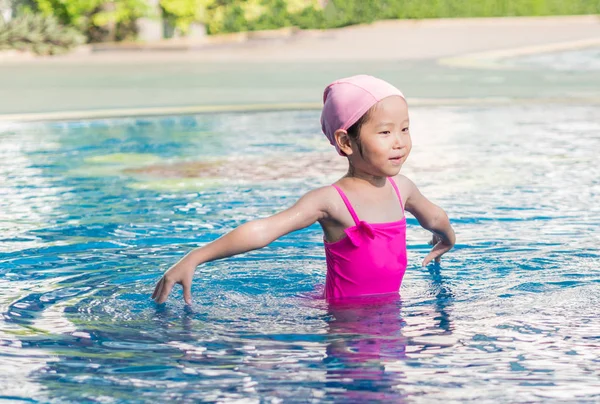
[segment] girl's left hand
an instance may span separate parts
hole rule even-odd
[[[434,233],[431,240],[428,244],[433,246],[431,251],[425,258],[422,263],[422,267],[428,265],[431,261],[435,260],[436,263],[439,263],[442,255],[449,251],[453,246],[453,244],[449,244],[444,242],[440,236]]]

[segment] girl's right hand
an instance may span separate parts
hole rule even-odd
[[[197,263],[193,262],[190,256],[186,256],[168,270],[164,274],[157,284],[151,297],[155,300],[156,303],[160,304],[166,301],[172,289],[175,284],[181,284],[183,288],[183,293],[185,304],[192,304],[191,287],[193,278]]]

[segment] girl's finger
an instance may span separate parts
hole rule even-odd
[[[165,279],[161,280],[160,285],[154,297],[154,299],[157,303],[164,287],[165,281],[163,280]]]
[[[427,256],[426,256],[422,263],[423,268],[424,267],[428,265],[435,257],[430,254]]]
[[[164,285],[162,289],[159,294],[159,296],[157,302],[159,304],[161,304],[166,301],[172,289],[176,282],[165,280]]]
[[[183,290],[183,294],[184,300],[187,305],[191,305],[192,303],[191,285],[191,281],[187,281],[183,283],[182,282]]]
[[[155,287],[155,288],[152,294],[151,298],[154,299],[158,296],[159,293],[161,288],[162,288],[162,285],[164,278],[161,278]]]
[[[438,243],[432,250],[425,258],[423,261],[422,266],[426,266],[428,264],[433,260],[436,260],[436,262],[440,262],[440,257],[445,253],[451,249],[441,243]]]
[[[435,257],[433,254],[434,253],[429,253],[424,259],[422,263],[423,268],[424,267],[428,265]]]

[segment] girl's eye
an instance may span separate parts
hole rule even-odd
[[[385,134],[386,135],[392,133],[389,131],[383,131],[379,133],[381,134]]]
[[[409,128],[407,127],[405,128],[403,128],[402,131],[404,132],[408,132],[409,130]]]

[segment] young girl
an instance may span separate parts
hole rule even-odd
[[[408,106],[402,93],[387,82],[370,76],[360,75],[335,81],[325,89],[321,121],[323,132],[340,155],[346,157],[349,165],[348,172],[333,185],[316,189],[305,194],[290,208],[267,218],[255,220],[244,224],[211,243],[191,251],[165,273],[156,286],[152,298],[158,303],[164,302],[175,284],[182,284],[185,302],[190,305],[192,279],[197,266],[203,263],[261,248],[287,233],[307,227],[318,221],[323,230],[327,268],[325,298],[329,300],[376,294],[398,293],[407,265],[405,208],[418,220],[422,227],[434,233],[432,241],[433,248],[423,261],[423,266],[434,260],[438,261],[455,244],[455,235],[445,212],[422,195],[412,181],[399,173],[411,150],[412,145],[409,129]]]

